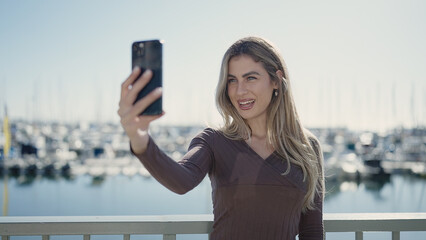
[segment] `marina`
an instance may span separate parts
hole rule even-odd
[[[17,122],[11,125],[12,141],[8,158],[4,156],[3,145],[0,145],[0,176],[9,175],[15,177],[26,176],[30,177],[41,176],[51,177],[60,176],[69,177],[75,175],[88,175],[98,178],[120,174],[131,176],[138,174],[145,177],[149,177],[149,173],[130,152],[128,140],[121,127],[113,124],[91,125],[78,124],[74,125],[48,124],[30,124],[23,122]],[[176,160],[180,159],[186,150],[189,142],[201,129],[196,127],[153,127],[152,133],[156,141],[166,153]],[[4,141],[4,136],[0,136],[0,143]]]
[[[4,157],[5,134],[0,135],[0,176],[9,175],[15,177],[25,176],[34,177],[39,175],[49,177],[62,176],[67,177],[86,174],[96,178],[100,178],[121,174],[127,176],[140,175],[146,177],[150,176],[148,172],[131,153],[127,137],[119,125],[110,123],[96,124],[81,123],[77,124],[43,123],[30,123],[23,121],[15,121],[10,125],[11,141],[8,157]],[[401,128],[392,130],[385,134],[380,134],[372,132],[354,132],[344,128],[332,129],[310,129],[318,138],[321,142],[324,156],[325,174],[328,181],[358,180],[373,178],[388,178],[392,174],[413,174],[420,177],[426,177],[426,128],[405,129]],[[185,154],[192,138],[205,127],[199,126],[153,126],[150,131],[153,138],[162,150],[177,162]]]
[[[85,124],[33,123],[14,121],[10,126],[11,143],[8,158],[1,154],[0,167],[0,182],[4,187],[0,196],[3,200],[3,216],[129,216],[164,215],[179,214],[188,216],[192,214],[212,214],[211,187],[207,177],[195,189],[184,195],[177,195],[160,185],[131,153],[128,140],[119,124]],[[323,151],[326,182],[324,213],[409,213],[426,212],[426,176],[425,171],[426,159],[425,142],[426,130],[421,128],[409,129],[395,129],[385,134],[370,132],[354,132],[344,128],[324,129],[309,129],[319,138]],[[172,158],[177,161],[185,154],[192,138],[203,130],[203,126],[152,126],[150,134],[159,146]],[[401,232],[402,239],[423,239],[426,232]],[[384,240],[389,238],[386,233],[366,233],[364,239]],[[350,233],[332,233],[327,233],[327,239],[337,240],[350,238]],[[3,130],[0,140],[2,153],[4,152],[5,135]],[[184,235],[184,239],[206,239],[205,237]],[[101,239],[120,239],[115,237],[106,238]],[[156,239],[151,236],[143,239]]]

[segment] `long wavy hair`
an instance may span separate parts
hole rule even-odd
[[[235,42],[226,52],[223,58],[221,67],[220,76],[216,92],[216,101],[217,107],[224,120],[224,126],[220,129],[226,137],[236,140],[246,139],[250,139],[251,133],[250,127],[239,114],[231,102],[227,92],[228,64],[231,58],[242,55],[249,55],[254,61],[262,63],[270,77],[271,81],[278,83],[277,96],[273,95],[267,110],[267,141],[275,150],[282,159],[287,162],[287,168],[283,175],[289,174],[291,167],[291,163],[298,166],[302,169],[304,175],[304,179],[307,183],[307,191],[304,200],[302,210],[304,212],[315,208],[314,203],[315,195],[323,196],[322,192],[324,188],[323,172],[322,168],[323,162],[321,149],[318,141],[312,133],[303,127],[298,116],[292,94],[288,70],[284,61],[278,50],[269,42],[263,38],[255,37],[246,37]],[[283,74],[282,80],[276,73],[279,69]]]

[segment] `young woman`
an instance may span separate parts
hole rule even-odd
[[[192,140],[187,153],[180,162],[175,162],[160,150],[147,132],[150,122],[162,116],[138,116],[147,106],[161,96],[161,89],[157,89],[133,105],[137,94],[151,78],[152,73],[147,71],[135,82],[140,70],[136,68],[122,86],[119,112],[121,123],[130,139],[131,150],[148,170],[162,185],[179,194],[183,194],[197,186],[208,173],[211,181],[214,219],[212,239],[268,239],[293,240],[298,234],[300,240],[324,238],[322,217],[323,189],[322,154],[318,140],[306,129],[302,126],[297,113],[291,91],[288,72],[283,59],[271,43],[259,37],[249,37],[238,40],[228,49],[223,58],[216,96],[217,106],[224,120],[224,126],[219,130],[207,128]]]

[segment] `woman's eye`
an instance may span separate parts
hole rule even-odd
[[[228,83],[231,83],[236,82],[236,79],[228,79]]]
[[[248,79],[246,80],[255,80],[256,78],[257,77],[250,76],[246,78]]]

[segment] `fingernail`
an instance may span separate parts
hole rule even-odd
[[[143,75],[146,76],[152,73],[153,72],[149,69],[147,69],[144,73]]]
[[[133,72],[136,72],[138,70],[138,66],[136,66],[133,68]]]
[[[159,87],[156,89],[157,93],[162,93],[162,87]]]

